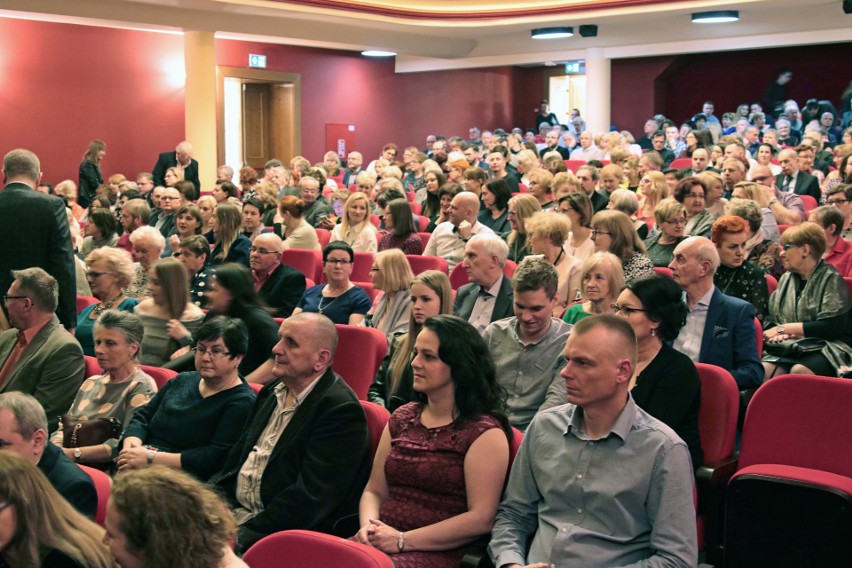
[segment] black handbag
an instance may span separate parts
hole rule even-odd
[[[764,344],[764,349],[768,354],[779,357],[784,357],[799,358],[805,355],[821,351],[826,343],[824,339],[813,337],[801,338],[787,339],[780,342],[768,342]]]

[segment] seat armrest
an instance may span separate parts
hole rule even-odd
[[[495,568],[489,557],[486,550],[482,548],[470,552],[465,555],[460,564],[461,568]]]

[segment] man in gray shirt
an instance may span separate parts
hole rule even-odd
[[[693,475],[687,446],[670,428],[637,407],[628,391],[637,360],[637,343],[629,322],[614,315],[589,316],[575,325],[563,351],[568,362],[561,373],[566,383],[568,404],[539,412],[532,421],[513,464],[508,484],[493,527],[489,553],[497,568],[527,566],[589,567],[593,566],[692,567],[697,565],[696,523],[693,502]],[[533,538],[527,553],[528,539]]]
[[[541,410],[566,403],[565,383],[558,373],[565,363],[561,353],[572,326],[552,316],[556,302],[558,278],[555,268],[542,256],[533,256],[525,258],[512,277],[514,316],[494,321],[485,330],[483,336],[495,362],[498,382],[507,390],[506,410],[511,424],[520,430],[525,431],[534,415]]]

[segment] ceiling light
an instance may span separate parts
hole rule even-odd
[[[364,56],[369,57],[392,57],[397,55],[396,52],[380,50],[365,50],[360,53]]]
[[[739,12],[736,10],[720,10],[718,11],[712,11],[696,13],[692,13],[692,23],[724,23],[738,21],[739,19]]]
[[[573,37],[574,33],[572,27],[552,27],[533,29],[530,36],[534,39],[555,39]]]

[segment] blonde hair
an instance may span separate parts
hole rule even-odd
[[[538,212],[534,214],[527,220],[525,225],[527,233],[530,237],[535,236],[545,238],[554,246],[561,247],[568,237],[570,230],[570,222],[566,216],[551,210]]]
[[[361,230],[367,226],[373,226],[371,222],[370,213],[371,213],[370,200],[366,194],[362,192],[354,192],[349,195],[345,202],[341,219],[341,234],[345,235],[350,228],[357,231]],[[366,206],[366,212],[364,220],[356,227],[350,226],[349,216],[349,212],[354,203],[360,200],[364,201]]]
[[[665,176],[662,172],[656,171],[647,171],[644,175],[648,177],[651,182],[647,190],[643,188],[643,194],[645,202],[645,207],[652,209],[663,200],[670,197],[670,189]]]
[[[130,254],[126,250],[113,247],[101,247],[95,249],[86,256],[85,261],[87,267],[98,261],[103,261],[107,263],[110,272],[114,273],[117,278],[117,285],[122,289],[126,288],[135,280],[136,274],[135,268]]]
[[[541,211],[541,206],[538,202],[535,197],[527,193],[513,196],[509,201],[509,205],[515,205],[516,210],[515,217],[517,224],[521,229],[520,231],[513,229],[507,239],[507,244],[511,247],[517,239],[519,233],[526,233],[525,225],[525,221],[534,214]]]
[[[387,293],[408,289],[414,277],[414,275],[407,258],[401,249],[396,248],[392,248],[378,252],[375,256],[375,263],[381,271],[382,283],[381,289]]]
[[[231,247],[240,235],[242,224],[242,216],[238,207],[230,202],[224,202],[217,205],[214,214],[218,224],[218,230],[216,236],[216,241],[222,245],[222,249],[217,258],[224,260],[227,256]]]
[[[659,225],[680,213],[686,214],[685,207],[679,202],[673,199],[665,199],[656,206],[654,210],[654,214],[657,225]]]
[[[619,258],[610,252],[596,252],[589,257],[584,263],[582,267],[580,292],[583,299],[588,299],[585,292],[585,277],[596,268],[602,265],[606,265],[610,268],[607,270],[609,290],[612,297],[617,297],[624,288],[625,282],[622,268],[622,264]]]
[[[573,173],[567,172],[560,172],[554,176],[551,188],[555,199],[558,201],[563,195],[563,189],[565,194],[573,192],[580,191],[580,182]]]
[[[544,189],[546,194],[550,194],[554,179],[553,174],[548,170],[541,168],[536,168],[529,172],[528,176],[531,181],[536,180]]]

